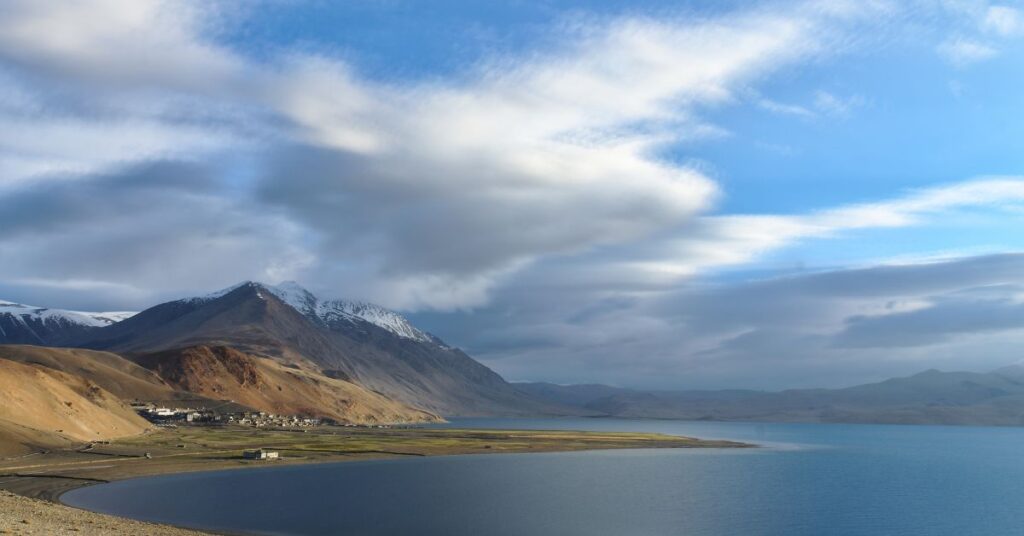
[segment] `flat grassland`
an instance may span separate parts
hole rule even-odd
[[[305,463],[330,462],[395,457],[464,454],[544,452],[608,449],[651,448],[744,448],[752,445],[727,441],[714,441],[649,433],[408,428],[369,428],[323,427],[303,429],[259,429],[240,427],[188,426],[159,430],[134,437],[86,445],[76,449],[50,451],[0,461],[0,488],[26,497],[54,501],[64,492],[82,486],[140,476],[183,472]],[[72,524],[97,515],[47,503],[29,504],[14,514],[12,509],[24,499],[0,494],[0,498],[12,511],[0,511],[0,527],[8,533],[25,533],[34,522],[36,530],[49,525],[48,534],[60,526],[61,518]],[[242,450],[263,448],[279,452],[282,459],[263,461],[242,459]],[[103,516],[111,531],[103,534],[133,534],[130,525],[118,526],[119,519]],[[92,532],[99,527],[83,526]],[[49,522],[43,514],[51,511]]]

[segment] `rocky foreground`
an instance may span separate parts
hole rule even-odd
[[[68,507],[51,502],[23,497],[0,490],[0,534],[25,535],[85,535],[108,536],[182,536],[191,535],[198,536],[203,533],[162,525],[158,525],[99,514]]]

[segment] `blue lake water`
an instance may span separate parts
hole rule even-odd
[[[944,536],[1024,534],[1024,428],[714,423],[604,419],[553,419],[533,420],[465,419],[450,426],[467,427],[644,431],[757,442],[766,449],[646,450],[462,456],[354,462],[150,477],[84,488],[67,493],[61,499],[73,506],[140,519],[214,530],[254,534],[375,536],[380,535],[546,535],[569,536],[869,535]]]

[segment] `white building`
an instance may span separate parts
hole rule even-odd
[[[276,451],[270,451],[262,448],[260,449],[243,451],[243,459],[266,460],[274,460],[279,459],[279,453]]]

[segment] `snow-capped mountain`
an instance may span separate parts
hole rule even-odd
[[[249,285],[264,289],[294,308],[308,318],[327,325],[332,325],[338,322],[348,322],[356,324],[360,322],[368,322],[403,338],[423,342],[440,343],[437,339],[413,326],[406,318],[395,312],[375,304],[357,301],[341,300],[321,300],[294,281],[286,281],[274,286],[257,282],[248,281],[200,297],[188,298],[184,301],[207,301],[219,298],[243,286]]]
[[[321,300],[295,283],[269,285],[248,281],[219,292],[155,305],[124,321],[90,331],[64,345],[131,354],[139,358],[153,354],[158,361],[169,351],[204,351],[201,347],[228,347],[248,355],[270,359],[297,370],[312,371],[332,379],[351,382],[405,404],[442,415],[503,415],[547,413],[548,404],[523,394],[503,380],[501,376],[459,350],[412,326],[403,316],[378,306],[342,300]]]
[[[19,344],[50,344],[66,336],[80,334],[91,329],[105,327],[130,317],[136,313],[132,312],[86,312],[55,309],[28,305],[0,300],[0,343]]]

